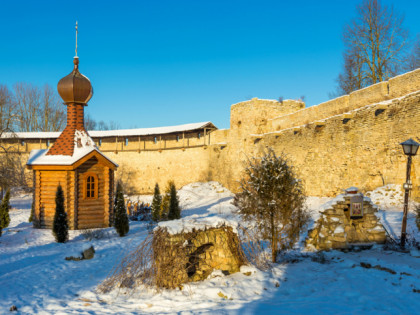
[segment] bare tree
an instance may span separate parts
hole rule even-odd
[[[12,186],[19,186],[26,185],[26,178],[23,165],[20,157],[10,152],[14,144],[9,141],[3,141],[4,138],[14,138],[17,136],[13,131],[13,127],[18,120],[13,95],[7,87],[8,86],[0,85],[0,197],[2,198],[5,190]]]
[[[4,137],[5,134],[13,134],[13,126],[17,120],[17,115],[15,109],[13,98],[13,95],[8,88],[4,85],[0,85],[0,137]],[[2,146],[3,151],[6,149]]]
[[[16,126],[16,131],[59,131],[64,128],[66,121],[65,109],[56,93],[49,85],[45,85],[42,89],[31,84],[23,83],[18,83],[14,85],[14,90],[16,106],[16,112],[20,119]]]
[[[50,86],[46,84],[42,89],[41,104],[40,110],[39,117],[43,121],[40,121],[39,127],[41,131],[60,131],[64,129],[66,122],[66,109],[58,95]]]
[[[340,73],[337,79],[338,87],[337,95],[349,94],[353,91],[357,90],[362,88],[362,64],[360,54],[356,48],[351,51],[347,51],[343,53],[344,63],[344,68],[342,73]]]
[[[97,125],[98,125],[96,121],[87,113],[85,113],[84,122],[84,126],[86,130],[96,130]]]
[[[413,45],[407,59],[407,71],[411,71],[420,68],[420,34],[417,34],[416,40]]]
[[[379,0],[364,0],[357,8],[357,17],[345,26],[343,33],[343,40],[346,48],[343,55],[344,59],[344,69],[338,78],[338,94],[346,94],[356,89],[362,88],[388,79],[404,70],[404,64],[406,63],[408,43],[408,33],[403,27],[403,17],[394,11],[393,7],[382,6]]]

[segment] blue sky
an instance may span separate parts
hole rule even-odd
[[[58,81],[72,70],[75,40],[74,25],[77,19],[79,23],[79,43],[80,71],[90,78],[95,93],[86,110],[95,120],[116,121],[123,128],[165,126],[211,120],[218,128],[229,128],[230,105],[254,97],[270,99],[296,99],[304,95],[308,107],[329,99],[328,94],[334,90],[336,78],[341,68],[343,45],[341,39],[343,25],[355,16],[355,7],[361,1],[245,1],[184,1],[180,0],[172,1],[27,1],[1,1],[0,84],[11,86],[17,82],[26,82],[41,86],[47,83],[55,87]],[[420,32],[420,1],[409,0],[387,1],[381,1],[405,15],[405,25],[412,36]]]

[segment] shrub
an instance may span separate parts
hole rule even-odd
[[[31,210],[30,215],[28,221],[28,222],[32,223],[30,222],[33,222],[34,218],[34,208],[35,204],[33,200],[31,207]]]
[[[68,228],[67,215],[64,208],[64,194],[60,183],[57,188],[55,200],[56,206],[53,224],[53,234],[57,242],[64,243],[68,241]]]
[[[160,216],[162,201],[162,196],[160,195],[160,191],[158,183],[156,183],[154,190],[154,194],[152,203],[151,208],[152,216],[152,220],[157,222],[158,221],[160,220],[161,216]]]
[[[167,186],[163,195],[161,206],[161,210],[160,217],[161,220],[166,220],[168,219],[170,200],[170,194],[171,186],[174,185],[173,181],[168,181]]]
[[[240,192],[234,196],[234,204],[239,208],[239,212],[244,220],[255,222],[260,237],[269,241],[271,246],[271,254],[272,262],[275,262],[279,251],[292,248],[309,219],[308,211],[305,206],[305,197],[302,182],[296,178],[293,168],[287,160],[284,155],[276,156],[274,150],[269,148],[267,153],[261,158],[252,158],[245,170],[245,176],[240,183]]]
[[[109,235],[107,231],[103,229],[85,229],[81,234],[86,240],[90,241],[95,239],[98,240],[102,239],[109,238]]]
[[[0,205],[0,237],[2,233],[2,229],[3,229],[9,226],[10,220],[9,212],[10,208],[10,189],[8,189]]]
[[[181,217],[181,210],[179,204],[179,199],[177,195],[177,191],[174,182],[170,182],[170,190],[169,209],[168,218],[169,220],[180,219]]]
[[[118,182],[117,187],[116,196],[114,206],[114,226],[116,230],[120,237],[124,236],[128,233],[129,229],[129,222],[126,208],[124,198],[123,190],[120,182]]]

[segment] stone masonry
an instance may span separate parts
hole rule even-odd
[[[155,231],[153,244],[154,248],[157,277],[161,286],[168,288],[174,288],[185,282],[205,280],[214,270],[220,270],[225,274],[231,274],[239,271],[241,266],[245,264],[245,259],[241,250],[237,234],[228,226],[213,228],[207,228],[203,230],[196,230],[187,233],[171,234],[165,233],[162,229]]]
[[[388,184],[403,184],[405,180],[405,171],[407,159],[399,144],[410,138],[420,142],[420,68],[413,71],[320,104],[308,107],[301,101],[293,100],[276,101],[254,98],[231,106],[230,129],[214,130],[204,138],[197,135],[188,140],[192,143],[202,145],[189,148],[182,145],[182,141],[176,142],[176,135],[166,136],[162,134],[162,141],[172,148],[159,150],[131,150],[130,152],[116,149],[123,146],[122,139],[110,138],[109,143],[104,141],[102,149],[113,148],[114,152],[106,153],[121,166],[116,175],[132,186],[136,193],[152,193],[156,181],[163,188],[169,180],[174,180],[178,187],[197,181],[218,181],[233,192],[237,191],[244,166],[250,157],[262,154],[267,146],[272,147],[276,153],[285,153],[296,168],[299,177],[305,181],[306,194],[314,196],[336,196],[339,192],[338,187],[358,186],[363,192]],[[412,197],[420,201],[420,177],[416,173],[420,166],[420,153],[413,158],[412,178],[413,183]],[[151,135],[141,146],[147,148],[161,147],[152,140],[160,137]],[[129,146],[140,147],[139,143],[130,142]],[[42,142],[34,140],[33,146]],[[24,147],[19,140],[17,146]],[[182,139],[183,134],[177,135]]]
[[[327,204],[324,210],[320,212],[321,216],[316,222],[314,228],[308,232],[308,237],[306,241],[306,245],[308,249],[322,250],[337,249],[345,249],[353,245],[377,243],[384,243],[386,240],[386,233],[381,223],[375,214],[378,211],[377,206],[372,204],[369,198],[365,197],[360,193],[356,194],[363,198],[363,217],[352,218],[350,215],[350,200],[355,194],[346,193],[335,198]]]

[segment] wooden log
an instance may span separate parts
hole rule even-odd
[[[100,211],[96,211],[98,212],[93,212],[88,214],[84,213],[79,213],[78,217],[81,218],[93,218],[102,217],[104,216],[104,212],[102,210],[102,212]]]
[[[90,223],[88,224],[94,223],[98,224],[102,224],[104,223],[102,218],[96,219],[80,219],[79,217],[78,224],[78,225],[83,224]]]

